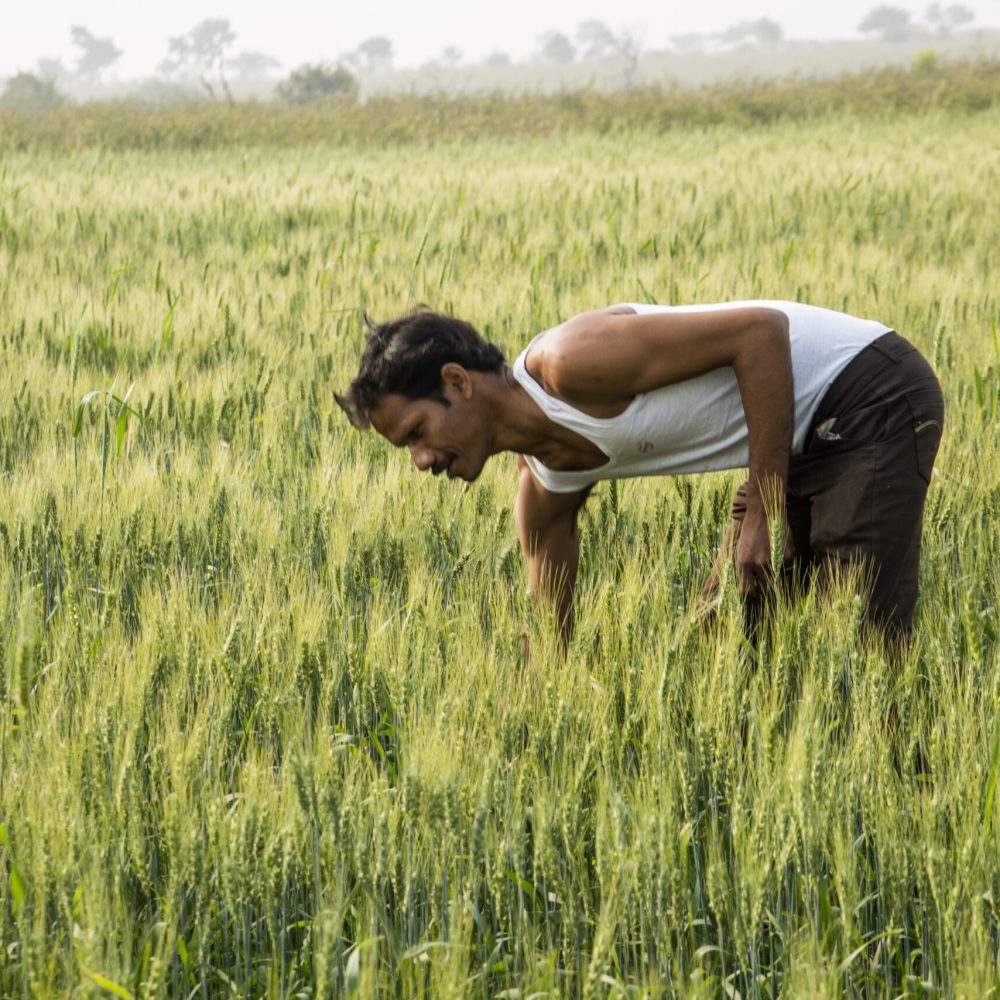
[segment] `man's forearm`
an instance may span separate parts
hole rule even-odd
[[[775,569],[769,521],[776,519],[783,528],[785,524],[785,498],[794,425],[794,389],[787,319],[781,314],[772,314],[771,319],[747,331],[744,345],[733,364],[741,394],[748,430],[749,464],[745,511],[735,555],[737,577],[741,592],[748,596],[759,594],[769,587]]]
[[[736,360],[734,367],[741,395],[748,428],[749,464],[747,515],[755,517],[780,513],[783,508],[794,427],[794,388],[789,337],[786,317],[775,315],[773,321],[752,332],[747,347]]]
[[[537,540],[535,546],[526,552],[529,586],[535,608],[539,610],[553,609],[564,647],[568,642],[572,627],[572,615],[573,597],[579,560],[579,539],[575,531],[562,530]]]

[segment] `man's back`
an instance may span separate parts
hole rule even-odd
[[[536,337],[513,363],[513,376],[552,421],[569,428],[594,444],[608,459],[601,467],[583,471],[554,471],[529,455],[525,460],[544,487],[554,492],[573,492],[603,479],[695,473],[743,467],[749,462],[748,430],[736,373],[732,367],[721,367],[690,379],[665,385],[633,398],[625,410],[614,417],[597,418],[548,393],[533,375],[532,355],[553,331],[548,331]],[[762,308],[780,311],[787,316],[793,372],[794,422],[792,454],[802,453],[813,417],[822,397],[837,376],[862,349],[889,330],[884,324],[805,304],[765,300],[708,305],[669,307],[631,303],[615,308],[617,315],[629,309],[636,315],[662,314],[667,316],[717,312],[742,308]],[[572,336],[561,336],[560,351],[573,351]]]

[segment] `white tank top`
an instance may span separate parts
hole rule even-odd
[[[749,458],[747,425],[735,373],[731,365],[636,396],[619,416],[605,419],[593,417],[548,394],[528,372],[524,360],[540,333],[515,360],[512,374],[549,419],[581,435],[609,457],[604,465],[584,471],[555,471],[532,456],[523,457],[543,488],[556,493],[575,492],[603,479],[707,472],[747,466]],[[792,454],[801,454],[815,410],[834,379],[863,348],[891,329],[880,323],[814,306],[782,301],[757,300],[676,307],[628,303],[637,314],[698,312],[746,307],[765,307],[779,310],[788,316],[793,375],[795,412]]]

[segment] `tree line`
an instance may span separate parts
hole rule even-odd
[[[205,97],[233,101],[233,81],[273,80],[282,67],[281,60],[261,51],[234,51],[237,34],[228,18],[205,18],[185,33],[168,38],[167,53],[156,68],[156,74],[134,90],[134,96],[153,100]],[[77,86],[92,87],[104,81],[123,53],[111,37],[99,37],[82,25],[74,25],[69,33],[77,55],[72,66],[53,58],[40,58],[35,69],[14,75],[0,96],[0,106],[53,107],[65,101],[65,92]],[[383,74],[395,70],[395,50],[391,38],[374,34],[330,63],[306,64],[291,72],[274,90],[280,100],[304,102],[325,98],[350,99],[357,95],[359,76]],[[564,66],[577,62],[616,59],[622,67],[625,86],[633,84],[642,50],[641,38],[628,31],[615,31],[600,19],[586,19],[570,34],[553,30],[538,35],[530,61]],[[974,12],[965,5],[931,3],[919,18],[907,9],[889,5],[874,6],[856,27],[860,32],[892,43],[924,37],[945,36],[975,20]],[[671,35],[671,48],[679,54],[699,54],[722,48],[777,45],[785,39],[781,25],[765,17],[737,22],[719,33]],[[418,68],[427,71],[471,66],[457,46],[447,44],[437,56]],[[478,65],[501,67],[514,64],[508,53],[497,50],[478,61]]]

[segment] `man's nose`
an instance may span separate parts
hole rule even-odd
[[[409,448],[412,460],[419,471],[425,471],[433,466],[436,459],[435,452],[431,449],[417,445],[411,445]]]

